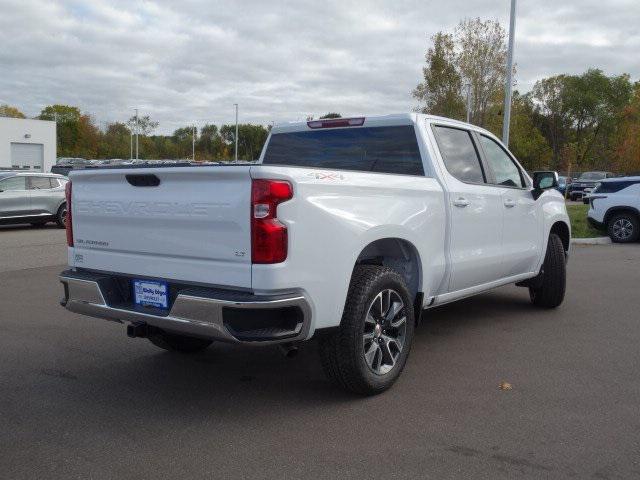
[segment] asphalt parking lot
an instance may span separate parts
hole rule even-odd
[[[56,277],[65,262],[64,232],[56,229],[1,228],[0,241],[0,479],[207,478],[578,478],[611,479],[640,477],[640,245],[575,247],[570,261],[567,298],[560,309],[544,312],[531,307],[526,289],[508,287],[428,312],[417,334],[406,371],[392,390],[374,398],[359,398],[333,389],[323,376],[311,342],[293,359],[286,359],[275,349],[218,345],[201,354],[185,356],[163,352],[142,339],[128,339],[123,325],[72,315],[57,305],[62,291]],[[512,390],[498,389],[500,382],[510,382]]]

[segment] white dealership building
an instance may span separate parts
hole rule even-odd
[[[0,117],[0,169],[23,169],[48,173],[56,161],[56,123],[52,121]]]

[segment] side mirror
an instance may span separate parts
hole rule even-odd
[[[558,187],[558,176],[557,172],[553,171],[539,171],[533,173],[533,191],[534,199],[536,199],[542,194],[544,190]]]

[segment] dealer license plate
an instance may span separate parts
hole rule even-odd
[[[168,282],[143,280],[133,280],[133,287],[135,304],[143,306],[151,306],[164,309],[168,309]]]

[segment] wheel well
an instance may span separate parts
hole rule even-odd
[[[562,242],[565,252],[569,252],[570,238],[569,228],[565,222],[559,221],[555,223],[551,228],[550,233],[554,233],[558,235]]]
[[[361,264],[369,264],[386,266],[393,269],[399,273],[404,279],[413,299],[415,299],[420,289],[421,281],[421,266],[417,250],[414,245],[405,240],[396,238],[383,238],[375,241],[366,246],[359,255],[356,261],[356,265]]]
[[[629,213],[633,215],[640,220],[640,215],[637,209],[630,207],[620,206],[622,207],[613,207],[608,210],[605,215],[603,221],[604,224],[607,225],[612,216],[619,213]]]

